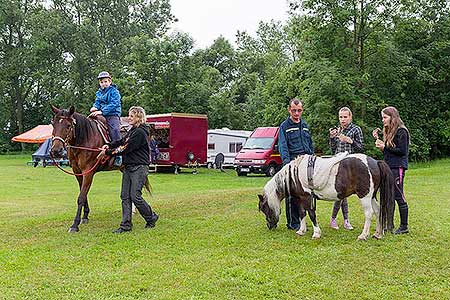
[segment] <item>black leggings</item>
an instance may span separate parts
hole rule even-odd
[[[395,198],[398,205],[405,203],[406,203],[406,199],[405,199],[403,187],[404,185],[404,179],[406,170],[404,168],[400,167],[398,168],[391,168],[391,170],[393,174],[394,175],[396,188],[395,189]]]

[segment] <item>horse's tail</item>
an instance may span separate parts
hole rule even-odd
[[[148,193],[150,195],[152,194],[151,189],[150,180],[149,182],[148,173],[146,179],[146,180],[144,184],[145,189]]]
[[[394,227],[394,222],[395,196],[394,192],[395,186],[395,180],[393,175],[389,167],[386,162],[382,161],[378,161],[378,167],[380,171],[380,213],[379,220],[383,231],[386,230],[391,231]]]

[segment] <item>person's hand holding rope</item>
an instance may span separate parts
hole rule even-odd
[[[100,147],[101,151],[97,156],[97,160],[99,160],[103,159],[106,155],[106,150],[110,149],[109,148],[109,146],[108,145],[104,145],[101,148]]]

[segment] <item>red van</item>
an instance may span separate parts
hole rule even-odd
[[[259,127],[254,130],[239,153],[235,156],[235,163],[236,171],[238,176],[245,176],[250,173],[261,174],[265,174],[268,176],[272,176],[282,168],[282,162],[278,148],[278,127]]]

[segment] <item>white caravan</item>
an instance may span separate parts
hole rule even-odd
[[[220,129],[212,129],[208,130],[208,134],[207,165],[210,168],[219,168],[227,166],[233,166],[235,156],[241,149],[252,132],[253,131],[235,130],[231,130],[227,128]]]

